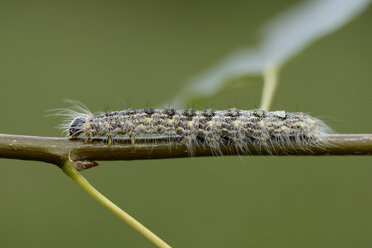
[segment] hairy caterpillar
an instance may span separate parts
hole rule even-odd
[[[83,136],[87,143],[92,137],[102,136],[107,138],[107,143],[110,147],[115,137],[121,136],[129,136],[133,147],[135,147],[135,138],[139,136],[149,136],[162,135],[168,137],[171,143],[172,137],[180,136],[192,155],[193,147],[200,145],[208,147],[213,150],[216,154],[220,154],[220,144],[223,142],[228,144],[239,152],[244,153],[249,153],[248,144],[264,149],[274,145],[281,147],[282,145],[295,144],[301,148],[309,145],[322,146],[323,142],[322,135],[328,132],[329,128],[320,120],[300,112],[294,113],[282,111],[267,112],[262,110],[239,110],[234,108],[226,110],[218,110],[208,109],[201,111],[191,109],[177,110],[171,108],[161,109],[144,108],[135,110],[129,109],[121,111],[109,112],[94,115],[81,105],[76,107],[77,111],[73,110],[65,111],[64,115],[69,117],[63,128],[71,138]]]

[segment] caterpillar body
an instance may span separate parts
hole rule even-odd
[[[91,138],[99,136],[107,138],[108,147],[119,136],[129,136],[132,142],[132,146],[135,147],[135,138],[141,136],[146,137],[160,135],[168,137],[171,142],[172,137],[181,137],[191,154],[194,147],[200,145],[208,147],[218,154],[220,153],[220,143],[227,144],[241,153],[249,153],[248,146],[253,145],[263,149],[275,145],[279,147],[290,144],[296,144],[299,148],[311,145],[322,146],[323,142],[322,137],[329,129],[322,121],[301,112],[294,113],[282,111],[269,112],[261,110],[239,110],[235,108],[224,110],[207,109],[202,111],[192,109],[176,110],[172,108],[160,109],[147,108],[134,110],[130,109],[121,111],[109,112],[94,115],[85,109],[79,107],[80,112],[71,110],[68,114],[70,120],[63,126],[71,138],[81,136],[85,137],[86,143]]]

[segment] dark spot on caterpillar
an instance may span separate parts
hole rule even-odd
[[[174,116],[176,114],[176,110],[172,108],[166,108],[168,109],[164,109],[164,114],[168,115],[169,116]]]
[[[69,136],[78,136],[81,132],[82,134],[84,123],[85,125],[85,118],[81,117],[76,117],[71,123],[69,127]]]
[[[207,110],[203,111],[202,115],[206,117],[211,117],[215,116],[215,111],[212,109],[205,109]]]
[[[257,109],[259,110],[254,110],[252,114],[252,115],[261,119],[264,117],[265,117],[265,112],[262,110],[261,110]]]
[[[148,115],[152,115],[154,112],[155,111],[151,108],[145,108],[144,110],[143,108],[143,112],[147,114]]]
[[[193,109],[188,109],[184,110],[182,114],[187,117],[194,117],[196,115],[196,111]]]
[[[137,112],[135,110],[131,109],[127,109],[126,113],[124,114],[129,115],[133,115]]]
[[[234,117],[238,117],[240,115],[239,110],[235,108],[230,108],[232,109],[228,109],[225,115],[226,116]]]

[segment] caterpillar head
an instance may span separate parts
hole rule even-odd
[[[70,136],[75,137],[77,136],[84,131],[85,127],[85,122],[86,122],[84,117],[80,116],[81,117],[76,117],[70,124],[68,129],[69,135]]]

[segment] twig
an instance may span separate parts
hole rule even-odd
[[[144,226],[104,196],[93,187],[78,171],[84,169],[99,165],[97,163],[89,159],[84,159],[80,156],[76,157],[77,152],[82,144],[78,142],[71,141],[66,138],[39,137],[35,136],[8,135],[0,134],[0,158],[11,158],[27,160],[33,160],[46,162],[57,165],[61,168],[63,172],[90,194],[95,199],[146,238],[160,248],[170,248],[170,246]],[[96,144],[93,146],[96,147],[100,145]],[[105,146],[103,143],[101,146]]]
[[[108,147],[104,139],[94,139],[86,145],[82,140],[70,140],[66,138],[43,137],[0,134],[0,158],[7,158],[42,161],[62,166],[64,162],[68,160],[70,154],[73,161],[117,160],[162,159],[169,158],[190,157],[187,147],[180,142],[180,138],[175,137],[170,144],[168,137],[140,138],[136,139],[135,148],[132,148],[130,139],[126,138],[116,139],[111,147]],[[323,146],[319,147],[314,146],[302,147],[297,147],[295,143],[279,147],[274,145],[270,148],[263,150],[248,144],[249,155],[338,155],[372,155],[372,134],[330,134],[323,137],[325,142]],[[213,152],[207,147],[194,147],[193,156],[213,156]],[[224,155],[238,155],[238,152],[227,144],[223,144],[220,149]]]
[[[96,190],[77,170],[93,167],[99,165],[93,160],[124,160],[147,159],[156,159],[188,157],[190,153],[187,148],[181,141],[181,137],[173,137],[171,143],[168,137],[140,138],[136,139],[135,148],[132,148],[131,140],[127,138],[116,139],[112,146],[108,147],[105,139],[94,139],[90,142],[86,144],[80,139],[72,140],[65,138],[43,137],[0,134],[0,158],[8,158],[41,161],[57,165],[72,179],[77,183],[98,201],[137,231],[159,247],[166,248],[170,246]],[[252,145],[248,145],[249,155],[256,155],[368,155],[372,155],[372,134],[335,134],[322,137],[324,144],[321,146],[315,146],[299,147],[294,143],[282,146],[273,145],[262,150]],[[213,156],[212,150],[207,147],[194,147],[193,156]],[[225,155],[236,155],[239,153],[227,143],[221,143],[221,152]]]
[[[121,209],[98,191],[76,170],[73,164],[68,161],[66,161],[62,167],[62,169],[65,173],[67,175],[74,181],[78,184],[85,190],[94,198],[109,210],[112,212],[134,229],[141,234],[150,241],[154,243],[157,247],[164,248],[170,248],[170,246],[157,236],[139,222],[132,217],[123,210]]]

